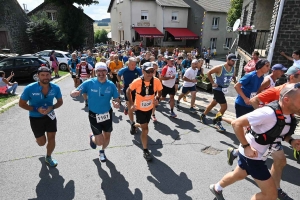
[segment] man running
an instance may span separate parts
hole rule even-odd
[[[220,104],[220,109],[216,116],[213,120],[213,124],[216,126],[217,130],[222,132],[226,131],[219,120],[218,121],[219,117],[223,115],[227,109],[227,102],[225,96],[228,92],[228,87],[229,87],[232,80],[236,83],[236,79],[234,71],[234,65],[236,60],[238,60],[235,54],[230,54],[227,56],[227,60],[226,64],[219,66],[214,67],[210,70],[208,71],[207,76],[211,83],[213,88],[213,93],[214,95],[213,100],[202,114],[200,117],[202,123],[207,124],[206,117],[206,116],[212,109],[214,107],[218,104]],[[213,79],[211,74],[215,74],[215,82]]]
[[[112,102],[114,108],[119,108],[120,104],[119,95],[115,85],[111,81],[107,80],[107,68],[105,63],[100,62],[96,63],[95,70],[97,77],[88,80],[83,83],[76,89],[71,92],[71,97],[76,97],[82,94],[87,94],[89,101],[90,102],[88,106],[89,110],[89,118],[90,124],[92,131],[89,136],[90,141],[90,145],[92,149],[96,149],[97,146],[102,146],[102,148],[99,152],[99,160],[104,163],[107,159],[104,150],[109,145],[111,133],[113,129],[112,122],[112,110],[110,102],[112,98],[114,99]]]
[[[40,67],[37,72],[39,81],[30,84],[26,86],[20,98],[19,102],[19,106],[24,109],[29,111],[29,117],[31,128],[34,134],[36,141],[39,146],[44,146],[48,140],[46,148],[47,150],[45,160],[46,164],[52,167],[56,167],[58,163],[55,159],[52,159],[51,155],[54,150],[55,146],[55,137],[57,130],[57,121],[54,110],[60,107],[63,103],[62,95],[59,86],[50,82],[51,78],[51,70],[46,67]],[[53,99],[56,97],[57,103],[53,105]],[[45,133],[46,131],[47,139]]]
[[[79,80],[76,77],[76,66],[80,63],[80,59],[77,58],[76,53],[72,53],[71,56],[72,57],[68,62],[68,69],[74,82],[74,86],[75,88],[78,87],[79,84],[77,80]]]
[[[161,83],[159,79],[153,76],[154,72],[153,65],[149,62],[147,62],[142,65],[143,71],[143,76],[134,80],[130,85],[127,91],[127,95],[131,109],[135,111],[136,116],[136,120],[141,126],[142,130],[141,139],[144,153],[143,155],[147,162],[152,160],[152,156],[148,149],[148,124],[151,118],[152,110],[153,106],[157,105],[160,99],[161,95],[161,91],[163,88]],[[135,90],[136,92],[136,98],[134,102],[131,93]],[[155,96],[155,92],[158,94]]]
[[[233,172],[227,173],[220,181],[215,184],[210,185],[210,191],[215,195],[218,200],[224,200],[222,192],[224,188],[251,175],[261,191],[250,198],[252,199],[268,200],[285,199],[279,196],[273,176],[272,177],[265,162],[269,155],[282,148],[281,143],[283,141],[289,142],[292,147],[299,151],[300,149],[300,139],[293,139],[291,136],[295,131],[297,123],[293,114],[299,114],[300,106],[300,101],[294,101],[300,98],[300,83],[296,84],[289,84],[281,90],[279,101],[274,101],[267,105],[254,111],[244,115],[234,120],[232,124],[235,134],[240,142],[239,149],[239,158],[238,165]],[[244,131],[244,127],[250,127],[249,131],[245,136]]]
[[[115,59],[109,63],[110,75],[111,81],[117,86],[119,94],[121,94],[121,89],[120,85],[118,81],[117,75],[119,70],[122,68],[123,68],[123,62],[119,60],[119,57],[116,53],[113,58]]]
[[[190,68],[187,69],[183,77],[184,82],[183,84],[182,93],[178,98],[177,102],[177,106],[179,106],[181,98],[182,98],[190,92],[191,94],[191,100],[190,107],[189,111],[192,113],[196,113],[198,111],[192,106],[194,106],[196,97],[196,88],[197,80],[196,78],[198,70],[197,65],[198,67],[198,61],[199,60],[196,59],[192,60],[192,64]]]
[[[128,67],[123,68],[118,72],[118,76],[117,77],[120,84],[121,82],[121,78],[123,75],[123,86],[124,84],[123,91],[126,103],[126,108],[125,106],[124,113],[125,115],[129,114],[129,116],[131,127],[131,134],[135,134],[135,126],[132,126],[135,124],[134,120],[133,111],[129,105],[129,101],[127,96],[126,91],[129,86],[133,81],[135,79],[142,75],[142,71],[141,69],[136,67],[136,63],[137,63],[136,59],[134,57],[130,57],[129,60]],[[133,92],[131,94],[133,102],[135,99],[135,91],[131,91]]]
[[[174,59],[170,56],[168,56],[167,59],[167,64],[162,70],[161,77],[163,88],[162,92],[162,96],[161,100],[164,100],[168,94],[170,97],[170,102],[169,100],[170,108],[170,116],[174,118],[178,117],[177,116],[174,112],[174,107],[175,103],[174,96],[176,92],[175,86],[176,78],[176,72],[177,74],[176,68],[174,65]]]

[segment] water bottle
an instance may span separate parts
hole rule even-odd
[[[42,106],[42,110],[43,109],[47,110],[48,108],[47,104],[46,103]]]

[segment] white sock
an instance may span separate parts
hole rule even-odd
[[[220,185],[219,181],[216,185],[215,183],[215,190],[218,192],[222,191],[223,189]]]
[[[238,156],[238,149],[234,149],[232,153],[233,153],[234,156]]]

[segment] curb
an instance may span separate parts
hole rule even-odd
[[[5,105],[1,107],[0,108],[0,115],[2,111],[8,109],[10,107],[11,107],[19,102],[20,95],[18,98],[13,101],[8,103]],[[71,75],[69,73],[63,76],[58,79],[56,79],[53,81],[52,82],[52,83],[56,83],[59,82],[69,76]]]

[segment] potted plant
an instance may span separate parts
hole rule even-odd
[[[197,83],[197,87],[199,87],[205,90],[210,90],[212,87],[212,85],[209,80],[206,73],[205,75],[204,73],[204,76],[198,76],[197,78],[198,82]]]
[[[256,32],[256,29],[254,29],[255,26],[254,25],[250,26],[246,25],[248,26],[240,27],[239,26],[238,30],[240,33],[241,34],[248,35],[252,32]]]

